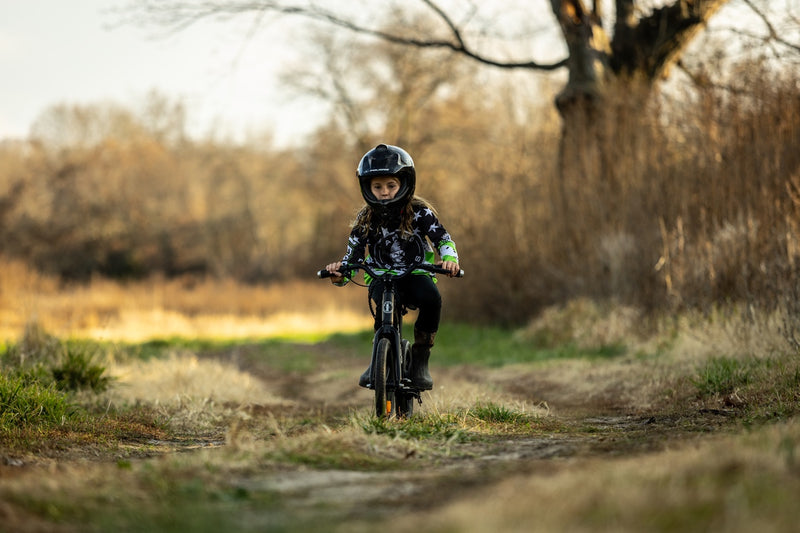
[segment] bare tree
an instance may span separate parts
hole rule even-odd
[[[587,143],[596,150],[598,160],[588,165],[593,171],[608,172],[610,167],[600,119],[619,121],[618,113],[647,114],[642,110],[652,88],[679,62],[692,41],[722,7],[730,3],[746,7],[760,24],[740,31],[738,36],[797,53],[800,48],[782,30],[770,23],[776,9],[763,0],[583,0],[539,0],[539,7],[510,2],[501,6],[469,0],[418,0],[414,3],[383,0],[375,4],[367,0],[335,4],[313,0],[140,0],[130,5],[126,12],[132,21],[177,32],[201,20],[251,17],[252,23],[247,35],[252,36],[264,25],[288,17],[297,17],[344,29],[352,33],[418,49],[447,51],[498,69],[523,69],[543,73],[567,71],[566,81],[554,100],[563,119],[562,148],[559,160],[562,175],[584,173],[588,167],[569,168]],[[334,84],[316,86],[359,136],[363,137],[363,112],[353,107],[344,87]],[[342,80],[333,56],[320,54],[333,81]],[[784,9],[795,30],[800,26],[790,11],[798,0],[788,0]],[[543,24],[539,15],[550,10],[557,24]],[[695,81],[706,76],[681,63]],[[417,16],[399,16],[411,12]]]
[[[489,27],[499,12],[481,13],[485,7],[471,1],[447,2],[440,0],[418,0],[414,5],[380,2],[380,6],[371,6],[369,1],[353,2],[331,8],[324,3],[312,1],[260,0],[205,1],[193,0],[145,1],[134,2],[127,11],[135,21],[158,25],[170,31],[178,31],[200,20],[248,15],[254,17],[250,34],[255,33],[267,15],[300,16],[391,42],[419,48],[446,49],[484,64],[505,69],[527,69],[537,71],[567,70],[569,75],[565,86],[556,99],[559,107],[566,114],[575,102],[596,102],[613,79],[632,78],[651,83],[663,77],[679,59],[695,36],[719,10],[732,0],[675,0],[670,1],[604,0],[548,0],[560,32],[564,57],[548,59],[519,59],[493,45],[500,34],[499,29]],[[800,45],[787,39],[771,24],[769,14],[762,6],[763,0],[733,0],[749,7],[763,22],[764,28],[751,34],[796,51],[800,50]],[[422,29],[404,24],[398,14],[415,9],[437,27],[428,24]],[[535,28],[523,28],[517,38],[537,39]],[[525,7],[525,12],[518,8],[520,17],[529,14],[539,15],[542,7]]]

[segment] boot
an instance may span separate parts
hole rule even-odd
[[[359,379],[359,383],[358,383],[360,387],[368,388],[371,383],[372,371],[372,361],[371,359],[368,367],[365,372],[361,375]],[[372,345],[374,346],[374,339]]]
[[[359,381],[359,387],[369,388],[371,381],[372,367],[371,362],[369,366],[364,373],[360,376]]]
[[[421,390],[431,390],[433,386],[432,378],[429,372],[428,363],[431,349],[434,344],[435,332],[429,333],[420,331],[415,328],[414,333],[415,341],[412,347],[411,378],[411,382],[413,386]]]

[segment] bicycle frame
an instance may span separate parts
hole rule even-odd
[[[372,369],[376,368],[375,361],[378,344],[381,338],[387,338],[391,342],[395,356],[392,358],[394,382],[387,384],[387,388],[391,385],[392,391],[403,387],[403,381],[404,373],[402,367],[403,363],[402,338],[402,311],[397,305],[397,296],[395,280],[391,277],[382,277],[384,288],[381,301],[381,325],[375,333],[373,344],[372,363]],[[373,377],[372,383],[376,382]]]

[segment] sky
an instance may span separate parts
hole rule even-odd
[[[223,138],[238,140],[267,131],[272,132],[276,145],[288,145],[315,127],[314,114],[309,112],[309,102],[292,99],[279,88],[276,77],[284,62],[291,60],[291,43],[274,24],[258,32],[258,38],[246,39],[247,26],[212,22],[175,33],[158,35],[155,27],[142,28],[132,24],[118,25],[119,16],[110,11],[128,4],[129,0],[0,0],[0,75],[2,79],[2,97],[0,101],[0,140],[27,138],[34,121],[49,107],[60,104],[82,105],[112,102],[136,111],[153,89],[173,101],[183,102],[187,110],[189,134],[202,137],[210,133]]]
[[[111,11],[128,5],[132,0],[0,0],[0,74],[2,81],[0,104],[0,140],[28,138],[32,124],[49,107],[61,104],[76,105],[115,103],[135,112],[142,107],[148,94],[155,90],[170,101],[183,103],[188,117],[188,134],[200,138],[211,136],[238,141],[270,133],[276,146],[298,145],[327,116],[323,103],[295,97],[278,84],[278,73],[297,57],[286,19],[266,21],[252,39],[247,39],[248,23],[208,21],[171,34],[156,35],[157,28],[117,24],[120,18]]]

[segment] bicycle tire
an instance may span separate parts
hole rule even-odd
[[[373,384],[375,396],[375,415],[380,418],[390,417],[395,409],[393,405],[394,394],[387,391],[387,382],[390,369],[390,364],[391,344],[389,339],[383,338],[378,341],[375,359],[373,367]]]

